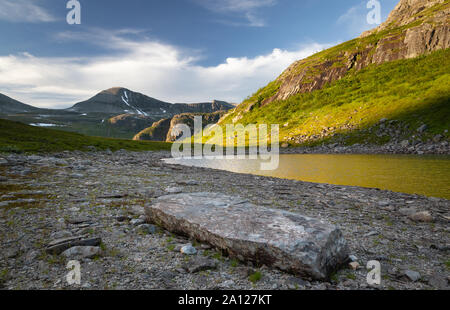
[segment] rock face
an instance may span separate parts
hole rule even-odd
[[[141,140],[146,141],[165,141],[169,130],[171,125],[171,119],[169,118],[165,118],[167,119],[164,119],[154,123],[151,127],[145,129],[138,133],[138,134],[132,139],[137,141]]]
[[[139,132],[151,126],[157,120],[153,117],[135,114],[120,114],[122,115],[115,116],[109,119],[108,123],[113,126],[134,132]]]
[[[181,135],[173,129],[179,124],[184,124],[190,127],[192,133],[194,133],[194,122],[195,116],[202,116],[202,128],[204,128],[208,125],[217,123],[222,116],[226,114],[226,111],[219,111],[217,112],[204,114],[196,113],[186,113],[174,116],[171,121],[170,128],[167,134],[166,142],[173,142],[177,140]]]
[[[409,58],[413,58],[426,53],[450,47],[450,1],[438,0],[401,0],[385,23],[370,31],[363,33],[360,38],[345,43],[338,48],[331,49],[294,63],[276,80],[274,85],[278,87],[274,94],[260,102],[253,103],[265,105],[277,100],[284,100],[296,94],[308,92],[322,88],[328,83],[341,79],[351,70],[360,70],[372,64],[381,64],[385,62]],[[251,110],[252,104],[247,109]]]
[[[243,260],[275,267],[299,275],[316,279],[327,279],[331,273],[344,263],[348,256],[348,250],[346,241],[338,228],[323,221],[284,211],[265,208],[254,205],[238,197],[229,196],[219,193],[201,193],[170,195],[158,198],[153,205],[146,207],[147,221],[158,224],[175,233],[187,235],[200,241],[208,243],[227,252],[233,257]]]
[[[186,125],[190,128],[192,133],[194,134],[194,120],[196,116],[202,116],[202,128],[204,128],[208,125],[217,123],[220,119],[227,111],[218,111],[213,113],[185,113],[176,115],[172,118],[164,119],[160,121],[156,122],[150,127],[143,130],[136,135],[132,140],[142,140],[159,141],[174,142],[179,138],[181,133],[179,133],[174,129],[178,124],[182,124]]]

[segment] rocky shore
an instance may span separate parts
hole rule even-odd
[[[165,163],[160,159],[171,157],[169,152],[148,152],[136,153],[119,151],[117,152],[66,152],[48,155],[0,155],[0,287],[4,289],[259,289],[445,289],[449,287],[450,201],[365,188],[317,184],[235,173],[202,168],[177,166]],[[159,197],[171,193],[214,192],[243,197],[254,204],[325,220],[340,227],[347,242],[351,254],[346,264],[327,281],[317,281],[292,275],[276,269],[235,260],[208,245],[170,233],[146,220],[143,209]],[[381,286],[368,286],[366,263],[377,259],[381,264]],[[69,285],[65,278],[68,273],[67,262],[73,259],[81,261],[81,285]]]
[[[382,145],[365,144],[367,145],[357,144],[347,146],[335,143],[327,145],[328,144],[311,147],[289,147],[291,148],[284,147],[280,148],[280,153],[285,154],[403,154],[426,155],[450,155],[450,144],[448,141],[438,142],[410,142],[409,140],[405,140],[400,143],[390,143]]]

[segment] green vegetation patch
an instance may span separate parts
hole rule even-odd
[[[85,136],[80,134],[45,128],[35,127],[16,122],[0,119],[0,152],[15,152],[20,153],[25,152],[29,153],[50,152],[72,151],[76,150],[85,151],[89,150],[89,147],[94,147],[100,150],[110,149],[112,151],[116,151],[122,149],[130,151],[147,151],[170,150],[172,144],[163,142],[141,141],[135,141]]]

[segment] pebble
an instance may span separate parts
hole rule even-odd
[[[404,276],[411,281],[414,282],[418,281],[421,277],[420,273],[415,271],[410,270],[406,270],[404,273]]]
[[[186,255],[193,255],[197,254],[197,249],[190,244],[186,245],[182,247],[181,246],[180,252]]]
[[[80,259],[89,258],[93,258],[96,256],[101,255],[102,252],[100,247],[86,246],[75,246],[63,252],[61,255],[69,259],[79,260]]]
[[[349,267],[353,270],[357,270],[360,266],[358,262],[351,262],[350,264],[349,262]]]
[[[424,222],[429,223],[434,221],[434,219],[432,215],[427,211],[422,211],[424,212],[420,212],[412,214],[408,217],[412,220],[418,222]]]

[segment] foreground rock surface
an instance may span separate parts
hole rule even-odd
[[[267,290],[272,289],[329,290],[372,289],[449,289],[450,271],[449,253],[450,249],[450,200],[357,187],[318,184],[194,167],[174,166],[160,160],[171,156],[169,152],[107,152],[68,152],[27,156],[23,154],[0,154],[0,158],[7,158],[8,166],[0,166],[0,173],[7,181],[0,183],[0,202],[9,200],[8,206],[0,207],[0,288],[12,290],[25,289],[124,289],[137,290],[186,289],[190,290],[207,289]],[[357,261],[360,267],[355,270],[350,268],[338,270],[329,281],[313,281],[272,268],[238,260],[224,255],[221,250],[165,230],[143,230],[131,222],[143,216],[144,206],[153,203],[155,198],[167,195],[166,188],[180,187],[184,193],[199,192],[219,192],[232,196],[243,195],[253,204],[322,219],[340,227],[349,245],[352,261]],[[85,240],[101,238],[101,255],[80,259],[82,282],[80,286],[67,284],[67,259],[61,255],[47,253],[46,249],[50,242],[74,236]],[[374,288],[367,284],[367,261],[379,260],[382,271],[382,283]],[[408,215],[428,211],[435,220],[431,223],[414,221]],[[181,254],[181,247],[190,244],[198,251],[196,255]],[[414,282],[404,275],[407,270],[419,272],[421,278]],[[85,175],[82,179],[73,177],[73,173]]]
[[[154,205],[146,207],[146,212],[149,221],[159,224],[168,230],[177,233],[182,233],[200,241],[208,243],[227,252],[238,259],[276,267],[282,270],[296,274],[317,279],[325,279],[345,261],[348,256],[347,244],[340,230],[335,226],[322,221],[286,211],[271,209],[254,205],[243,199],[218,193],[202,192],[200,193],[169,195],[160,197]]]

